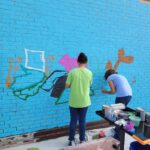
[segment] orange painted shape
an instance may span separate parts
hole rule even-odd
[[[150,144],[150,139],[145,140],[141,140],[140,138],[135,135],[132,136],[132,137],[141,144],[143,145]]]
[[[119,49],[118,52],[118,59],[115,64],[113,68],[112,65],[112,64],[110,60],[108,61],[105,67],[106,70],[113,69],[116,71],[120,64],[121,63],[125,63],[129,64],[133,62],[134,58],[135,57],[129,56],[125,56],[125,52],[123,48],[121,49]]]
[[[9,88],[10,88],[10,79],[11,81],[10,77],[7,77],[6,80],[6,87]]]
[[[124,49],[120,49],[118,52],[118,57],[120,60],[123,56],[124,58],[125,51],[124,53]]]
[[[134,58],[131,56],[124,56],[126,57],[122,57],[120,60],[121,62],[130,64],[131,63],[133,62]]]
[[[115,72],[116,71],[120,63],[120,60],[119,60],[115,63],[114,68]]]
[[[9,64],[8,74],[6,80],[6,82],[5,83],[7,88],[10,88],[12,79],[11,80],[10,73],[12,69],[12,63]]]

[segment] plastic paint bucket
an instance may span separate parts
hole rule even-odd
[[[130,116],[129,119],[134,123],[135,127],[138,127],[140,123],[141,119],[141,118],[134,116]]]

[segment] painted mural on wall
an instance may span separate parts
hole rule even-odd
[[[45,58],[45,54],[44,51],[40,51],[34,50],[25,49],[25,65],[22,65],[22,59],[23,58],[19,57],[15,59],[11,58],[9,62],[8,74],[6,78],[6,87],[11,89],[13,92],[14,96],[15,96],[23,100],[27,100],[29,98],[38,94],[40,90],[43,90],[50,93],[50,96],[56,98],[56,100],[55,104],[57,104],[66,103],[68,100],[61,102],[61,98],[65,88],[65,80],[66,82],[68,72],[73,68],[77,66],[77,63],[75,58],[70,58],[69,55],[64,55],[61,59],[60,57],[59,63],[65,67],[65,70],[53,70],[54,57],[55,56],[51,55]],[[33,80],[34,77],[34,82]]]
[[[56,98],[55,104],[61,104],[66,103],[69,101],[67,100],[63,100],[63,95],[65,91],[65,83],[67,78],[68,72],[72,70],[73,68],[77,67],[77,58],[72,58],[67,54],[66,54],[60,58],[58,63],[64,67],[64,70],[53,70],[54,59],[55,59],[53,55],[52,55],[45,57],[45,52],[43,51],[25,49],[25,65],[22,65],[22,57],[12,58],[10,58],[8,64],[9,62],[8,74],[6,78],[6,87],[12,90],[14,96],[18,97],[19,99],[26,100],[33,96],[37,95],[40,91],[41,90],[45,91],[45,92],[49,93],[50,97]],[[118,51],[118,58],[113,68],[112,64],[113,63],[109,60],[106,65],[106,69],[114,68],[116,71],[120,64],[121,63],[125,63],[129,64],[133,62],[134,58],[131,56],[125,56],[125,52],[123,48]],[[90,92],[90,96],[94,96],[94,90],[91,86]],[[33,80],[34,77],[34,82]]]
[[[110,58],[106,63],[105,68],[105,69],[102,76],[101,77],[100,82],[99,89],[107,88],[107,84],[108,85],[105,79],[104,78],[104,72],[107,70],[111,69],[115,69],[117,72],[118,67],[122,67],[120,65],[122,64],[120,63],[129,64],[133,63],[134,59],[134,57],[129,55],[126,56],[125,54],[125,50],[122,48],[118,50],[118,54],[116,55],[118,55],[117,59],[114,64],[112,62]],[[134,85],[136,82],[136,78],[137,77],[133,76],[130,82],[131,85]]]
[[[62,56],[59,61],[60,66],[61,65],[66,69],[64,70],[56,70],[51,73],[48,77],[46,83],[42,88],[44,91],[49,92],[51,97],[57,98],[57,101],[56,99],[55,104],[61,104],[66,103],[69,101],[67,100],[61,100],[65,91],[65,83],[67,78],[68,72],[72,70],[73,68],[77,67],[77,60],[76,58],[72,58],[67,54],[63,56]],[[49,87],[49,83],[53,84]]]
[[[106,65],[105,68],[106,70],[111,69],[117,70],[120,64],[120,63],[124,63],[129,64],[133,63],[134,57],[132,56],[125,56],[125,52],[124,49],[120,49],[119,51],[118,49],[118,58],[113,68],[112,64],[113,63],[109,60]]]

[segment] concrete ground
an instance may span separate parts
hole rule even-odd
[[[54,139],[49,140],[36,143],[28,144],[15,147],[4,149],[5,150],[27,150],[29,148],[39,148],[39,150],[59,150],[59,149],[67,146],[68,142],[68,138],[69,137],[65,136],[63,137],[62,137]],[[130,136],[126,134],[125,139],[125,150],[129,150],[129,146],[132,141],[134,141],[131,136]],[[96,130],[90,130],[92,131],[88,131],[87,136],[88,134],[88,139],[91,140],[92,133],[93,134],[95,133],[93,132],[97,133],[94,131],[98,131]],[[108,137],[110,135],[109,128],[105,129],[105,130],[107,133],[108,135],[109,133]],[[101,130],[100,128],[99,130]]]

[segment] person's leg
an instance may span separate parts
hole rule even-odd
[[[70,120],[69,133],[69,141],[74,141],[74,138],[77,124],[78,117],[77,108],[69,107],[70,109]]]
[[[126,96],[124,97],[116,97],[116,99],[115,103],[121,103],[125,104],[126,107],[130,101],[132,97],[133,96]]]
[[[123,103],[126,107],[130,101],[132,97],[131,96],[128,96],[124,97],[116,97],[116,99],[115,103]],[[114,138],[118,140],[120,140],[120,132],[119,128],[115,127],[115,133]]]
[[[132,97],[133,96],[126,96],[124,100],[125,105],[127,106],[129,103]]]
[[[120,97],[116,97],[115,103],[117,104],[118,103],[122,103],[121,99],[122,100]]]
[[[80,108],[78,113],[79,117],[79,128],[80,142],[85,141],[85,137],[86,123],[86,115],[88,107],[84,107],[86,108]]]

